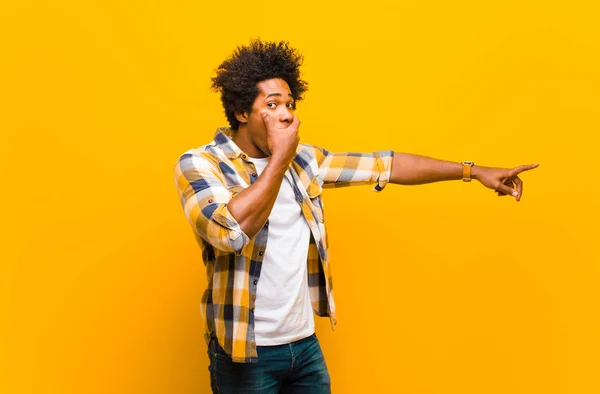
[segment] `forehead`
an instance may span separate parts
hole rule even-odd
[[[277,93],[281,94],[284,97],[291,96],[291,91],[286,81],[280,78],[274,78],[259,82],[257,85],[259,91],[259,95],[263,95],[266,96],[270,94]]]

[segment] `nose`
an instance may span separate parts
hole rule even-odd
[[[283,106],[280,115],[280,121],[289,124],[291,124],[293,120],[293,110],[290,108]]]

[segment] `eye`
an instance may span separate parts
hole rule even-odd
[[[287,103],[287,108],[294,109],[296,108],[296,106],[294,102]]]
[[[267,103],[267,107],[271,108],[275,108],[276,107],[276,103],[272,102],[268,102],[270,103]]]

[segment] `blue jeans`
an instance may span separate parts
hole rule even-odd
[[[331,394],[330,379],[323,354],[315,333],[308,337],[288,344],[273,346],[257,346],[259,363],[233,363],[231,359],[219,345],[215,337],[210,340],[208,351],[210,362],[209,368],[212,388],[213,393],[261,393],[268,394],[286,393]]]

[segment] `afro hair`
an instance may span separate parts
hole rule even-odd
[[[289,43],[283,41],[279,42],[264,42],[259,39],[255,39],[247,46],[239,46],[229,58],[222,62],[216,71],[216,76],[212,78],[212,88],[217,92],[221,92],[221,99],[228,122],[233,130],[237,130],[240,123],[234,115],[239,111],[251,111],[253,103],[258,95],[257,83],[274,78],[282,78],[289,86],[295,102],[301,101],[308,85],[306,81],[300,79],[300,67],[303,61],[303,56],[295,49],[289,47]]]

